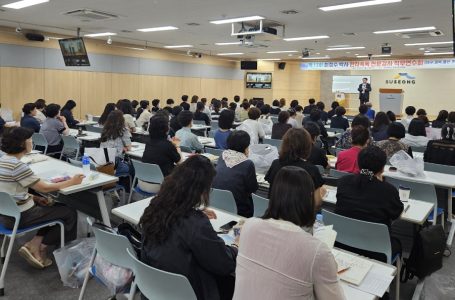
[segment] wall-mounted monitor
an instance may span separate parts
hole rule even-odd
[[[88,59],[87,53],[84,42],[82,38],[72,38],[68,39],[63,39],[59,40],[59,42],[64,61],[66,66],[90,66],[89,57]]]
[[[241,70],[257,70],[257,61],[241,61]]]
[[[246,76],[246,88],[261,89],[271,89],[272,87],[272,73],[247,73]]]

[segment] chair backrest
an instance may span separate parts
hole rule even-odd
[[[103,127],[96,126],[90,125],[86,125],[85,127],[87,131],[92,132],[98,133],[102,133],[103,129]]]
[[[34,147],[36,146],[40,146],[47,147],[48,145],[48,143],[44,135],[39,133],[34,133],[32,136],[32,142]]]
[[[436,172],[446,174],[455,174],[455,166],[453,166],[438,164],[425,162],[424,165],[424,169],[425,171]]]
[[[213,129],[213,126],[212,128],[209,132],[208,130],[208,137],[214,138],[216,130]]]
[[[216,156],[221,157],[222,154],[224,150],[222,149],[217,149],[209,147],[205,147],[205,153],[208,153]]]
[[[262,217],[267,209],[269,204],[269,200],[263,197],[259,196],[255,194],[252,194],[252,198],[254,206],[254,212],[253,216],[256,217]]]
[[[324,167],[320,165],[316,165],[316,167],[317,167],[320,174],[323,175],[325,174],[325,168]]]
[[[401,186],[405,187],[410,188],[410,199],[419,200],[430,203],[437,204],[437,197],[436,190],[434,185],[409,181],[387,177],[386,181],[394,186],[398,189]]]
[[[96,240],[95,248],[96,248],[98,254],[102,256],[106,260],[111,263],[121,267],[126,268],[133,269],[134,264],[127,252],[127,248],[135,257],[135,252],[131,244],[128,239],[124,236],[119,234],[109,232],[105,230],[99,228],[95,226],[92,227]]]
[[[325,225],[333,225],[333,228],[337,233],[336,241],[348,246],[349,246],[363,250],[386,254],[387,258],[387,263],[391,263],[392,250],[391,245],[389,231],[387,226],[383,224],[363,221],[342,216],[322,209],[323,221]]]
[[[210,194],[210,206],[220,209],[224,210],[231,213],[237,214],[237,206],[233,195],[232,192],[225,190],[216,189],[212,189],[211,193]]]
[[[267,144],[277,147],[278,150],[280,150],[282,144],[282,140],[274,139],[263,139],[263,144]]]
[[[271,119],[273,124],[278,123],[278,117],[276,116],[271,115],[270,118]]]
[[[141,162],[136,160],[132,160],[132,162],[135,172],[135,178],[139,179],[139,180],[151,183],[156,183],[160,184],[163,182],[164,178],[163,174],[159,166],[155,164],[150,164]]]
[[[4,192],[0,192],[0,214],[3,215],[15,218],[17,223],[18,223],[20,218],[20,213],[21,215],[19,208],[16,203],[16,202],[10,194]]]
[[[182,152],[188,153],[192,153],[193,152],[191,148],[186,146],[182,146],[182,144],[180,147]]]
[[[219,124],[218,120],[212,120],[211,125],[211,131],[215,131],[215,130],[219,129]]]
[[[187,278],[181,275],[168,272],[157,269],[145,264],[137,259],[129,249],[127,251],[133,261],[134,267],[133,269],[135,277],[135,282],[143,295],[149,299],[168,300],[197,300],[196,296]]]
[[[66,149],[74,149],[76,150],[80,148],[80,146],[77,140],[74,136],[64,136],[63,134],[62,138],[64,146],[62,146]]]
[[[196,125],[206,125],[205,121],[203,120],[193,120],[193,124]]]
[[[347,175],[350,175],[351,173],[340,171],[334,169],[330,169],[329,174],[330,176],[335,178],[338,179]]]
[[[416,152],[420,152],[424,153],[426,151],[426,147],[424,145],[423,147],[417,146],[411,146],[412,151],[413,153]]]

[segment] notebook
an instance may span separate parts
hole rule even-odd
[[[338,269],[339,275],[341,280],[351,283],[358,286],[363,280],[366,276],[372,267],[373,263],[366,259],[359,256],[354,255],[334,249],[333,248],[332,252],[338,265]]]

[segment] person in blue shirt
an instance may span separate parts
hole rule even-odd
[[[40,132],[40,127],[41,127],[39,122],[35,117],[37,113],[37,109],[35,104],[33,103],[26,103],[23,107],[22,111],[23,111],[24,115],[22,118],[20,123],[21,127],[23,127],[31,129],[36,133]]]
[[[235,118],[235,114],[234,111],[230,110],[223,110],[221,112],[218,120],[219,124],[219,129],[215,131],[214,138],[217,150],[218,149],[223,149],[223,150],[227,149],[227,140],[231,133],[233,132],[229,129],[231,129]]]
[[[176,132],[176,137],[181,141],[180,144],[181,147],[185,147],[194,152],[195,151],[199,153],[203,151],[203,145],[199,141],[196,135],[190,131],[193,124],[193,112],[185,110],[178,115],[178,120],[182,128]]]
[[[370,120],[374,120],[375,118],[375,110],[372,109],[372,105],[371,102],[368,102],[364,105],[366,105],[368,109],[367,110],[366,115]]]

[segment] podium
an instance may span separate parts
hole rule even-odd
[[[381,88],[379,91],[380,111],[387,112],[387,111],[391,111],[397,115],[401,115],[402,113],[403,108],[404,92],[402,89],[392,89]]]

